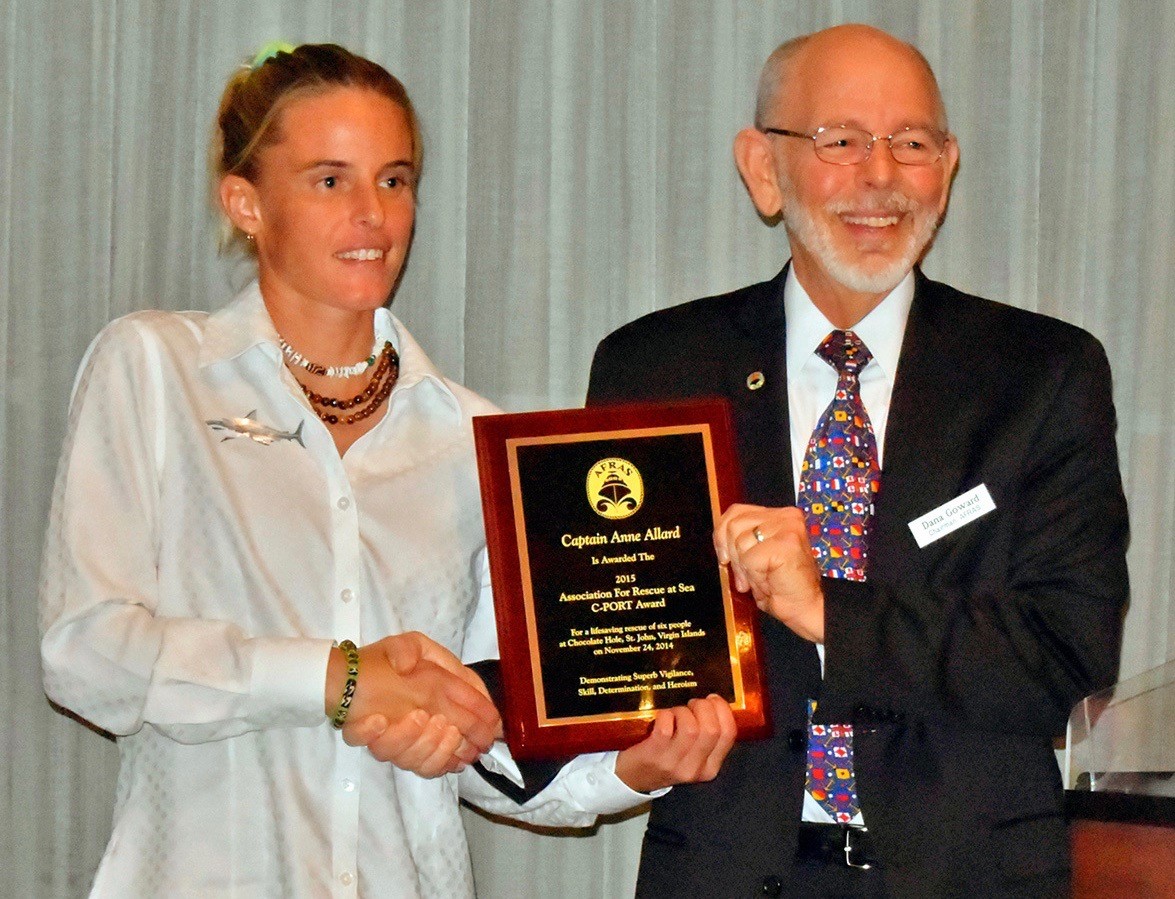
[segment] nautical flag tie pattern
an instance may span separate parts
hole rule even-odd
[[[809,442],[802,465],[797,505],[804,511],[814,556],[826,577],[865,581],[868,532],[874,496],[881,485],[874,432],[859,395],[859,374],[872,357],[867,347],[853,331],[838,331],[830,333],[817,350],[818,355],[838,371],[838,381],[834,397],[820,418]]]
[[[881,484],[874,431],[859,394],[859,374],[872,358],[868,349],[853,331],[832,331],[816,351],[838,374],[836,393],[814,429],[802,465],[797,505],[804,511],[813,554],[824,576],[859,581],[866,580],[867,545],[874,498]],[[848,724],[812,724],[816,702],[809,700],[806,790],[837,823],[850,823],[859,811],[853,768],[852,726]]]
[[[816,702],[809,699],[808,706],[809,734],[807,754],[806,790],[831,817],[834,822],[847,824],[852,821],[859,811],[853,768],[852,726],[847,724],[811,724]]]

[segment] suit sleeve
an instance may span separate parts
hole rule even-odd
[[[862,710],[879,712],[881,720],[926,719],[949,725],[1050,738],[1062,733],[1070,710],[1081,697],[1113,683],[1117,669],[1122,618],[1128,592],[1125,557],[1128,524],[1115,447],[1115,423],[1109,367],[1102,347],[1087,334],[1059,378],[1041,389],[1053,392],[1033,407],[1042,410],[1020,458],[1006,463],[1016,471],[1009,481],[1016,488],[1001,499],[1001,523],[993,526],[983,546],[973,549],[980,561],[945,563],[921,575],[865,585],[826,580],[826,679],[820,714],[830,720],[859,720]]]

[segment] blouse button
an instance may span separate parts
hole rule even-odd
[[[346,603],[350,603],[354,598],[354,593],[349,587],[341,591],[340,596],[342,602]]]
[[[350,505],[350,501],[348,497],[344,496],[338,499],[337,504],[337,508],[342,511],[346,511]]]

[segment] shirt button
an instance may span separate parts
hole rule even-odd
[[[346,603],[350,603],[354,598],[354,592],[349,588],[345,588],[347,589],[342,590],[340,596],[342,602]]]
[[[345,886],[349,886],[353,881],[353,875],[349,872],[343,872],[339,878],[340,882]]]
[[[344,511],[348,509],[350,505],[350,501],[348,497],[344,496],[339,498],[336,505],[339,510]]]
[[[342,783],[343,790],[347,792],[353,792],[355,789],[355,782],[349,779],[344,779]]]

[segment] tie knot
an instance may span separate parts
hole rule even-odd
[[[841,375],[848,374],[855,376],[865,367],[872,357],[870,351],[857,335],[852,331],[835,330],[831,332],[818,348],[817,353]]]

